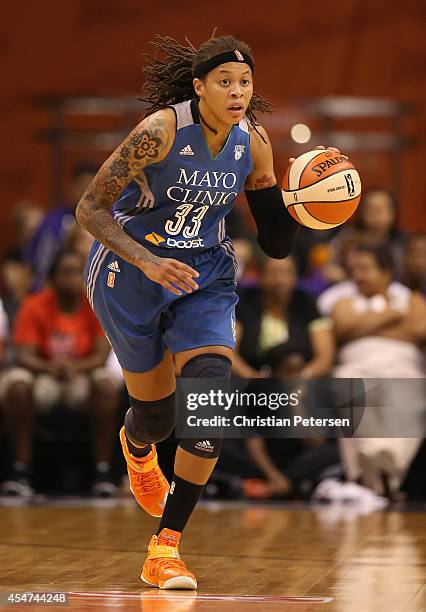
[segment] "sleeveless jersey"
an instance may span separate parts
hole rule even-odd
[[[246,180],[252,169],[248,123],[245,118],[232,127],[224,147],[217,156],[213,157],[207,145],[199,120],[198,106],[194,100],[172,105],[176,118],[176,133],[173,145],[165,159],[148,167],[132,180],[113,206],[114,217],[131,237],[151,251],[168,256],[173,256],[198,253],[217,245],[225,239],[225,216],[231,209],[238,194],[242,192]]]

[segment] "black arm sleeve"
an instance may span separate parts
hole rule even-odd
[[[246,190],[245,192],[248,204],[256,224],[258,233],[257,241],[266,255],[276,259],[283,259],[291,253],[295,237],[300,226],[291,216],[287,211],[285,206],[280,188],[276,184],[275,186],[258,190]]]

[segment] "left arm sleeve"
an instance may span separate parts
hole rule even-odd
[[[286,257],[291,253],[296,235],[300,226],[290,215],[287,211],[284,204],[281,191],[277,185],[274,186],[255,190],[246,190],[245,192],[248,204],[256,224],[258,234],[257,239],[259,244],[266,255],[276,259],[282,259]]]

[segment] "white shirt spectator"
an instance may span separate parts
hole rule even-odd
[[[330,316],[335,306],[341,299],[354,297],[359,295],[358,289],[355,282],[349,280],[340,282],[324,291],[319,297],[317,301],[317,306],[322,316]],[[388,292],[388,296],[392,306],[405,313],[407,308],[411,292],[407,287],[398,282],[394,282],[389,285]]]

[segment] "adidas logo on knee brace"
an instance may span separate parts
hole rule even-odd
[[[213,452],[214,450],[214,446],[212,446],[208,439],[204,441],[200,441],[195,444],[195,448],[199,450],[209,452]]]

